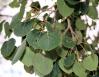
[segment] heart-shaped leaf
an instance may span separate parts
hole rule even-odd
[[[96,70],[98,66],[98,56],[95,54],[93,54],[87,57],[83,60],[83,65],[87,70],[92,71]]]

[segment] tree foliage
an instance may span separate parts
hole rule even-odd
[[[31,74],[35,72],[37,74],[41,77],[89,77],[95,77],[99,76],[98,63],[99,54],[94,48],[94,43],[93,45],[89,45],[86,41],[85,37],[87,25],[88,27],[88,21],[86,25],[81,19],[82,14],[83,15],[87,15],[93,19],[95,19],[99,16],[97,16],[96,7],[98,4],[99,0],[57,0],[53,7],[49,7],[47,6],[41,7],[39,1],[33,2],[30,4],[31,10],[28,12],[26,12],[26,17],[23,17],[25,13],[25,7],[27,3],[28,0],[14,0],[13,2],[9,4],[12,8],[16,7],[20,7],[20,11],[13,17],[11,23],[9,24],[8,22],[4,21],[3,20],[0,24],[0,32],[2,31],[2,27],[4,26],[6,37],[10,38],[8,39],[10,40],[5,41],[2,46],[1,49],[1,53],[5,59],[10,60],[11,60],[13,65],[15,63],[19,60],[24,64],[24,68],[26,72],[31,73]],[[17,36],[21,37],[22,38],[22,42],[20,46],[16,47],[15,44],[15,39],[10,37],[11,33],[13,33]],[[43,20],[40,20],[38,17],[40,14],[49,10],[52,12],[50,13],[45,13],[43,16]],[[50,16],[51,13],[55,13],[54,17]],[[92,54],[86,54],[90,52]],[[54,10],[51,9],[54,8]],[[93,23],[95,23],[94,20]],[[34,14],[33,16],[31,15]]]

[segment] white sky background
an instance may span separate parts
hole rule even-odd
[[[35,74],[31,75],[29,74],[24,71],[23,64],[19,62],[12,66],[10,61],[6,61],[5,58],[4,60],[0,54],[0,77],[38,77],[34,75]],[[89,36],[91,37],[91,40],[88,40],[89,43],[91,43],[93,42],[91,41],[96,39],[92,36],[97,35],[95,36],[99,35],[97,34],[99,31],[99,20],[97,18],[97,22],[98,21],[95,29],[94,31],[92,27],[91,31],[90,29],[87,29],[87,33],[86,37]],[[20,10],[15,8],[13,9],[8,6],[8,7],[4,9],[1,13],[5,15],[9,15],[13,16]],[[41,5],[42,8],[44,5],[49,5],[50,8],[54,3],[56,0],[32,0],[35,1],[39,1]],[[12,1],[10,0],[0,0],[0,10],[2,7],[3,6],[6,4],[8,4],[8,1]],[[18,46],[21,44],[20,39],[21,41],[20,37],[13,36],[15,35],[13,33],[11,37],[14,37],[16,40],[17,41],[16,44]],[[3,38],[4,34],[3,32],[0,36],[0,42],[1,44],[4,40],[4,36]],[[92,20],[89,18],[89,24],[90,24]],[[8,18],[7,21],[11,21],[11,18]],[[99,5],[97,8],[99,12]],[[85,19],[83,15],[82,19]],[[20,73],[22,75],[17,75]],[[30,8],[26,9],[29,10],[29,9]],[[13,74],[11,74],[12,71]],[[99,47],[98,45],[97,47]],[[2,60],[2,64],[1,62]],[[99,19],[99,16],[98,17]]]

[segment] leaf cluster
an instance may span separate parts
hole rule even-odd
[[[19,0],[21,1],[14,0],[13,2],[9,4],[12,7],[20,7],[20,12],[13,17],[11,23],[5,22],[7,21],[2,21],[0,24],[0,32],[2,31],[2,27],[4,26],[6,37],[10,38],[9,39],[10,40],[5,41],[2,46],[1,49],[1,53],[5,59],[10,60],[11,60],[13,65],[15,63],[19,60],[24,64],[24,68],[26,72],[31,73],[31,74],[35,72],[37,74],[41,77],[65,77],[63,76],[70,77],[87,77],[91,76],[92,77],[97,76],[99,75],[98,68],[98,55],[99,55],[93,48],[93,46],[91,46],[86,42],[85,35],[86,29],[88,25],[84,24],[84,21],[81,20],[80,16],[88,14],[87,15],[94,19],[98,18],[97,17],[96,7],[98,3],[98,0],[84,0],[86,1],[78,0],[57,0],[56,4],[52,7],[55,11],[51,10],[55,15],[54,17],[50,17],[49,13],[44,14],[43,19],[43,20],[38,19],[37,17],[43,12],[45,12],[51,9],[47,6],[41,7],[38,1],[34,2],[32,2],[30,6],[32,10],[26,13],[26,17],[24,19],[23,16],[25,11],[25,7],[27,3],[27,0]],[[11,33],[13,33],[17,36],[22,38],[22,42],[20,46],[16,47],[15,44],[15,39],[10,37]],[[92,54],[86,54],[90,52]],[[92,5],[89,4],[92,3]],[[31,15],[34,14],[34,16]]]

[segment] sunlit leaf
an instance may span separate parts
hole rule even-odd
[[[85,68],[90,71],[93,71],[97,69],[98,65],[98,56],[95,54],[93,54],[87,57],[83,60],[83,64],[84,68]]]
[[[34,57],[34,52],[28,47],[26,47],[26,49],[21,61],[22,61],[23,64],[27,66],[28,66],[28,67],[33,65],[33,61],[32,61]]]
[[[34,57],[33,61],[33,65],[36,70],[37,71],[43,75],[47,75],[48,74],[52,71],[53,67],[53,61],[50,59],[46,57],[45,57],[39,53],[37,53]],[[46,69],[47,69],[47,70],[46,71]]]
[[[73,71],[77,76],[82,77],[86,77],[87,75],[85,71],[86,71],[84,67],[83,68],[83,64],[79,62],[75,62],[74,66],[73,67]]]

